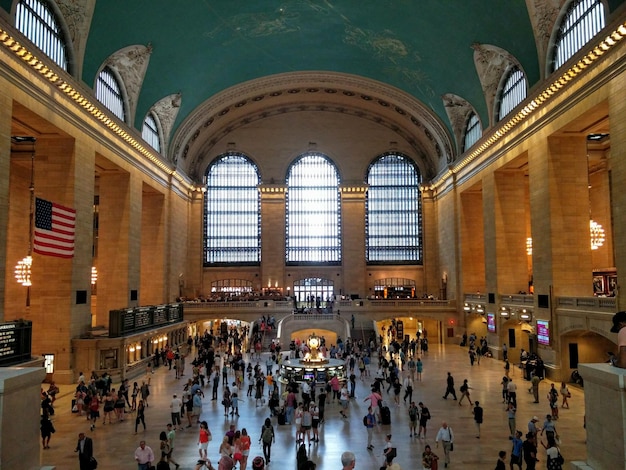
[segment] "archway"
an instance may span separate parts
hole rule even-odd
[[[560,339],[561,350],[561,381],[571,382],[571,373],[578,368],[578,363],[600,363],[607,362],[608,358],[608,352],[616,352],[617,346],[613,341],[597,333],[586,330],[574,330],[562,335]]]

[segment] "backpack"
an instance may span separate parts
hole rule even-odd
[[[273,437],[272,427],[265,427],[262,434],[262,439],[263,443],[267,444],[271,444]]]
[[[463,392],[467,391],[468,388],[466,384],[464,384],[460,387],[460,391]]]
[[[363,418],[363,424],[364,426],[368,426],[368,415],[365,415]]]

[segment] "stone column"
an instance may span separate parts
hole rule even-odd
[[[9,198],[11,158],[0,158],[0,265],[7,266],[7,246],[9,211]],[[11,142],[12,100],[4,94],[0,93],[0,155],[10,156]],[[5,281],[7,269],[0,270],[0,305],[5,305]],[[5,309],[1,309],[0,314],[0,322],[4,321],[5,315]]]
[[[482,191],[471,189],[463,192],[460,196],[461,211],[460,216],[460,264],[460,268],[462,284],[462,293],[457,297],[461,302],[463,293],[485,292],[485,245]]]
[[[261,189],[261,243],[262,251],[261,260],[260,281],[253,288],[266,289],[270,282],[273,289],[278,281],[278,287],[283,287],[285,295],[287,286],[291,286],[293,279],[286,279],[285,272],[285,205],[286,185],[263,185]]]
[[[572,469],[589,470],[611,470],[624,468],[624,463],[626,459],[626,369],[617,368],[607,364],[579,364],[578,369],[585,382],[585,407],[587,439],[586,438],[587,462],[572,462]]]
[[[164,195],[155,191],[146,191],[142,197],[141,230],[141,274],[140,305],[157,305],[167,302],[165,295],[167,284],[165,274],[165,240]]]
[[[369,295],[366,277],[365,248],[365,205],[366,185],[342,185],[341,190],[342,222],[342,273],[340,285],[335,287],[336,293],[343,292],[343,295],[358,294],[362,297]],[[350,273],[349,277],[345,273]]]
[[[40,470],[40,393],[41,384],[45,377],[45,368],[0,368],[0,419],[0,461],[3,470]]]

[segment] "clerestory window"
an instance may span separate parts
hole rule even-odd
[[[260,215],[260,195],[258,189],[260,178],[257,166],[247,157],[240,153],[228,153],[217,158],[209,167],[206,174],[205,211],[204,266],[227,264],[257,265],[261,262]]]
[[[117,117],[124,122],[125,120],[126,113],[125,108],[121,85],[113,71],[109,67],[105,67],[98,76],[96,84],[96,96],[99,101]]]
[[[413,264],[422,262],[421,222],[421,196],[419,188],[420,174],[414,161],[404,155],[389,153],[380,157],[369,167],[367,177],[368,189],[366,203],[366,261],[371,264]]]
[[[341,260],[341,213],[339,187],[340,179],[336,166],[325,155],[318,153],[308,153],[300,156],[290,167],[287,176],[286,221],[286,264],[339,264]]]

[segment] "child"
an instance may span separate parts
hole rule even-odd
[[[239,403],[238,394],[234,392],[231,396],[231,413],[229,414],[233,415],[240,416],[238,412],[238,401]]]

